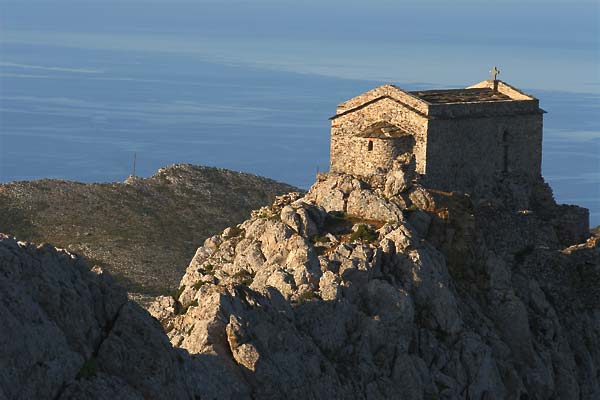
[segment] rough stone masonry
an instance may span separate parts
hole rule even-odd
[[[475,193],[483,191],[490,183],[508,175],[526,176],[532,183],[541,179],[542,128],[544,111],[539,108],[539,100],[499,80],[487,80],[465,89],[433,90],[407,92],[393,85],[383,85],[351,99],[339,105],[336,114],[331,119],[331,136],[330,171],[373,179],[384,175],[392,169],[397,158],[407,153],[412,153],[416,160],[416,172],[421,175],[422,182],[429,187],[448,191],[453,190]]]

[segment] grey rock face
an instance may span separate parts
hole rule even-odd
[[[378,196],[371,191],[367,190],[358,190],[351,193],[348,198],[346,211],[351,215],[365,219],[389,222],[396,222],[404,219],[402,212],[398,207],[381,196]]]
[[[273,205],[254,212],[252,218],[206,240],[196,253],[182,279],[176,298],[159,297],[149,309],[155,319],[134,303],[100,270],[91,271],[75,256],[48,246],[36,247],[3,236],[0,241],[0,319],[5,323],[0,335],[0,398],[105,399],[287,399],[594,399],[600,397],[600,315],[597,284],[600,280],[600,238],[590,238],[587,242],[562,249],[552,228],[539,215],[555,213],[553,202],[546,202],[544,209],[525,203],[535,212],[525,215],[493,201],[474,205],[467,195],[430,191],[415,182],[406,192],[418,209],[401,210],[394,198],[352,177],[341,175],[322,176],[305,197],[293,193],[277,198]],[[341,194],[339,202],[330,201],[335,190]]]
[[[157,321],[136,303],[127,300],[126,292],[114,284],[110,276],[98,268],[92,270],[78,257],[66,251],[56,249],[48,245],[36,246],[0,234],[0,319],[4,327],[0,331],[0,399],[189,399],[198,396],[205,398],[244,398],[246,389],[235,377],[235,373],[224,372],[226,365],[207,356],[192,359],[185,351],[174,349]],[[172,304],[164,301],[159,308],[169,310]]]
[[[429,191],[418,184],[402,188],[419,210],[409,210],[407,219],[389,190],[381,192],[352,177],[335,174],[321,177],[304,198],[281,198],[240,225],[236,237],[214,239],[219,245],[200,249],[181,282],[183,293],[177,300],[184,312],[179,315],[159,308],[152,313],[168,327],[171,343],[194,354],[215,354],[243,377],[247,389],[255,398],[450,399],[593,398],[600,394],[597,374],[600,342],[598,302],[590,306],[586,298],[595,296],[593,289],[580,297],[582,286],[575,282],[580,273],[598,274],[600,255],[596,240],[561,253],[553,234],[536,239],[548,245],[522,252],[509,250],[521,217],[507,209],[478,209],[465,195]],[[501,229],[489,213],[504,217]],[[208,280],[206,264],[212,267]],[[568,305],[559,299],[569,297]],[[517,231],[527,237],[521,227]]]
[[[399,157],[398,159],[394,161],[392,169],[387,174],[385,182],[385,188],[384,193],[386,197],[393,197],[405,192],[412,186],[412,181],[415,177],[415,157],[408,153]]]

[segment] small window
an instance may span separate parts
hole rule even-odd
[[[369,140],[368,145],[368,151],[372,151],[373,149],[373,141],[371,140]]]

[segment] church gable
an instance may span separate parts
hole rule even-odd
[[[390,99],[400,104],[412,109],[420,113],[425,113],[427,108],[427,104],[421,100],[407,92],[393,85],[388,84],[377,87],[338,105],[336,112],[336,115],[330,119],[333,119],[349,113],[384,99]]]
[[[389,172],[399,158],[403,158],[408,153],[412,154],[416,173],[434,187],[446,190],[459,190],[470,191],[496,178],[499,174],[518,173],[535,179],[541,172],[542,119],[544,111],[540,109],[538,100],[495,78],[499,71],[493,69],[494,79],[481,82],[468,88],[454,89],[438,89],[407,92],[393,85],[382,85],[340,104],[335,115],[331,119],[331,151],[330,170],[375,179]]]

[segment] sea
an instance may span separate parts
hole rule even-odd
[[[50,45],[46,43],[7,41],[0,49],[0,182],[53,178],[89,182],[123,181],[132,171],[135,156],[137,176],[148,177],[162,167],[178,162],[219,167],[261,175],[306,189],[314,182],[316,173],[328,170],[330,116],[334,115],[336,104],[383,83],[393,83],[410,90],[449,86],[439,82],[402,81],[400,71],[397,80],[365,79],[304,71],[300,72],[222,60],[210,60],[187,53],[138,51],[119,48]],[[543,175],[552,187],[557,201],[590,208],[591,226],[600,225],[600,99],[599,93],[520,87],[538,98],[545,111],[543,149]],[[466,86],[487,78],[485,70],[478,79],[459,81]]]

